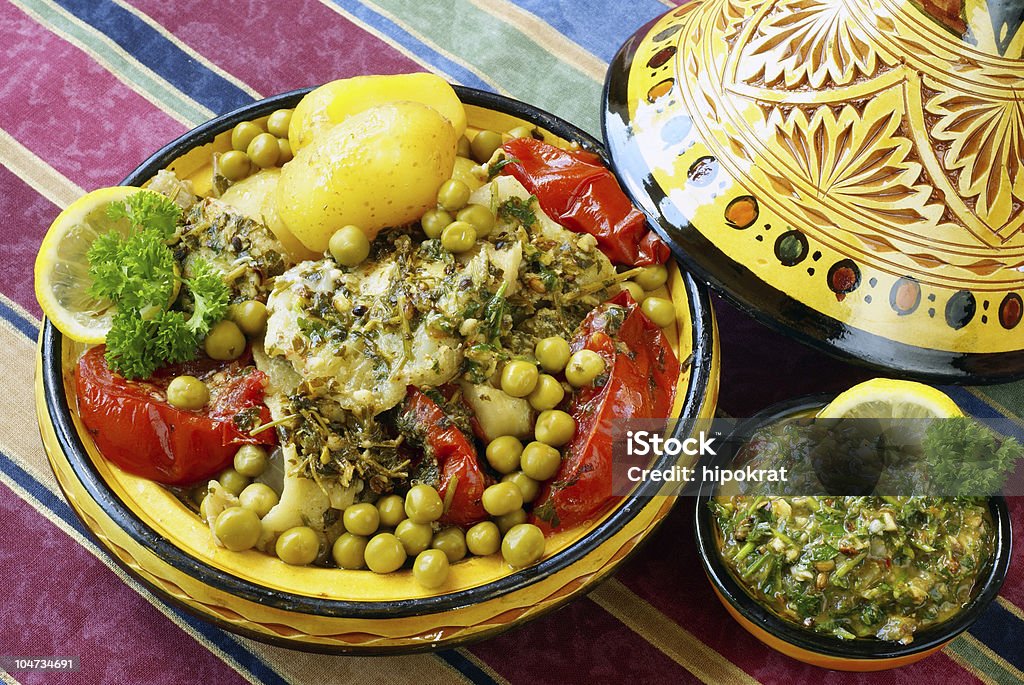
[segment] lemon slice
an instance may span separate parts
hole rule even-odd
[[[93,298],[88,292],[91,280],[87,255],[89,248],[97,237],[113,229],[127,235],[131,227],[126,219],[111,220],[107,215],[107,206],[141,190],[135,187],[118,186],[95,190],[78,199],[57,216],[45,236],[36,259],[34,272],[36,297],[45,315],[65,336],[80,342],[92,344],[103,342],[110,328],[115,310],[110,300]]]
[[[819,412],[818,418],[827,419],[854,418],[877,419],[925,419],[963,416],[963,412],[951,398],[944,393],[930,386],[915,382],[877,378],[856,385],[841,394]]]

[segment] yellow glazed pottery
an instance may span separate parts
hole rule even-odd
[[[1024,376],[1024,59],[1024,9],[1013,3],[979,0],[693,0],[640,30],[621,50],[608,73],[604,136],[621,179],[683,260],[755,316],[807,342],[903,375],[960,382],[988,382]]]
[[[44,444],[61,489],[80,518],[122,566],[162,596],[226,628],[265,641],[311,650],[342,653],[387,653],[427,650],[480,639],[541,615],[582,594],[610,573],[671,509],[675,499],[655,495],[657,488],[638,490],[596,520],[549,538],[545,558],[533,566],[513,572],[497,555],[470,558],[453,565],[447,583],[435,592],[422,589],[407,570],[385,575],[332,568],[294,567],[256,551],[232,552],[213,544],[207,525],[167,489],[119,470],[100,455],[76,414],[73,368],[83,348],[63,339],[48,322],[42,331],[36,383],[37,412]],[[680,378],[674,415],[682,418],[677,430],[690,431],[698,419],[713,415],[718,391],[718,346],[707,290],[672,265],[666,294],[676,303],[677,320],[668,337],[681,360],[687,360]],[[205,124],[162,149],[127,179],[126,184],[141,185],[163,167],[195,180],[197,192],[208,186],[210,152],[229,149],[230,129],[240,121],[260,119],[278,108],[294,106],[305,91],[270,98]],[[576,143],[598,150],[596,142],[565,122],[525,104],[460,87],[471,127],[504,130],[525,123],[539,128],[549,142],[565,145]]]

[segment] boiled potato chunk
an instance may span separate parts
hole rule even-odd
[[[383,227],[402,225],[419,219],[426,210],[434,206],[439,185],[451,177],[455,158],[457,135],[451,123],[432,108],[416,102],[400,102],[377,106],[354,115],[326,132],[300,151],[282,170],[277,192],[277,211],[288,228],[309,250],[324,252],[334,231],[348,224],[360,227],[371,241]]]
[[[270,168],[258,172],[230,186],[221,196],[222,201],[232,206],[247,217],[262,222],[271,230],[294,261],[298,262],[309,259],[318,259],[322,256],[306,248],[291,232],[281,219],[277,211],[277,188],[281,173],[280,169]]]
[[[378,105],[403,101],[419,102],[435,109],[451,123],[458,139],[466,130],[466,113],[453,88],[443,79],[429,72],[408,74],[359,76],[330,82],[312,91],[303,98],[294,110],[289,128],[289,139],[293,153],[309,144],[326,130],[353,115]]]

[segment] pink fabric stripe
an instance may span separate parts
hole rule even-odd
[[[60,210],[4,166],[0,166],[0,187],[3,191],[0,195],[0,217],[17,217],[18,225],[5,232],[3,243],[3,257],[0,261],[0,291],[18,304],[37,317],[41,317],[41,311],[35,299],[33,289],[33,266],[39,245],[48,227]]]
[[[211,61],[266,96],[353,75],[402,73],[424,70],[419,65],[390,46],[315,0],[280,3],[267,3],[256,0],[231,0],[221,3],[213,10],[205,0],[186,0],[170,3],[159,0],[132,0],[132,4],[156,20],[179,39]]]
[[[767,685],[775,683],[813,682],[817,685],[839,685],[849,682],[850,674],[828,671],[800,663],[767,648],[735,623],[716,598],[705,575],[692,540],[692,498],[682,500],[650,542],[616,575],[621,582],[754,677]],[[909,685],[938,682],[979,682],[944,654],[937,654],[913,665],[890,671],[857,676],[859,685],[905,683]]]
[[[123,583],[100,562],[4,486],[0,485],[0,526],[5,532],[0,539],[0,568],[7,570],[0,586],[0,606],[17,607],[17,620],[8,615],[0,632],[0,652],[11,655],[54,656],[79,656],[81,671],[70,673],[17,672],[14,676],[25,685],[64,683],[148,683],[172,685],[183,682],[230,684],[247,682]]]
[[[698,679],[626,626],[588,600],[578,600],[550,615],[470,648],[473,653],[498,673],[513,683],[602,683],[620,682],[626,672],[633,683],[700,683]]]
[[[0,127],[64,175],[87,190],[102,186],[114,185],[159,147],[185,131],[184,127],[114,77],[87,54],[49,31],[13,5],[0,2],[0,44],[5,46],[4,76],[0,85]]]

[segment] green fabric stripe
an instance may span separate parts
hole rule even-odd
[[[57,31],[72,42],[96,55],[102,60],[101,65],[113,74],[130,82],[138,92],[174,118],[191,126],[195,126],[213,117],[213,112],[195,102],[159,78],[151,71],[113,46],[104,34],[81,22],[64,10],[41,0],[12,0],[14,5],[35,16],[48,28]]]
[[[595,135],[599,134],[599,116],[602,84],[595,81],[534,43],[527,35],[469,4],[455,0],[438,0],[431,2],[415,0],[362,0],[365,6],[403,20],[403,27],[462,61],[471,64],[514,97],[538,106],[577,125]],[[479,26],[490,26],[494,31],[480,32]]]
[[[1024,412],[1021,408],[1024,404],[1024,381],[1006,384],[977,387],[972,389],[986,400],[990,400],[997,404],[997,409],[1008,411],[1018,418],[1024,417]]]
[[[1024,674],[1014,668],[1005,666],[983,652],[965,636],[961,636],[948,645],[944,651],[954,654],[971,665],[975,669],[1001,685],[1021,685],[1024,681]]]

